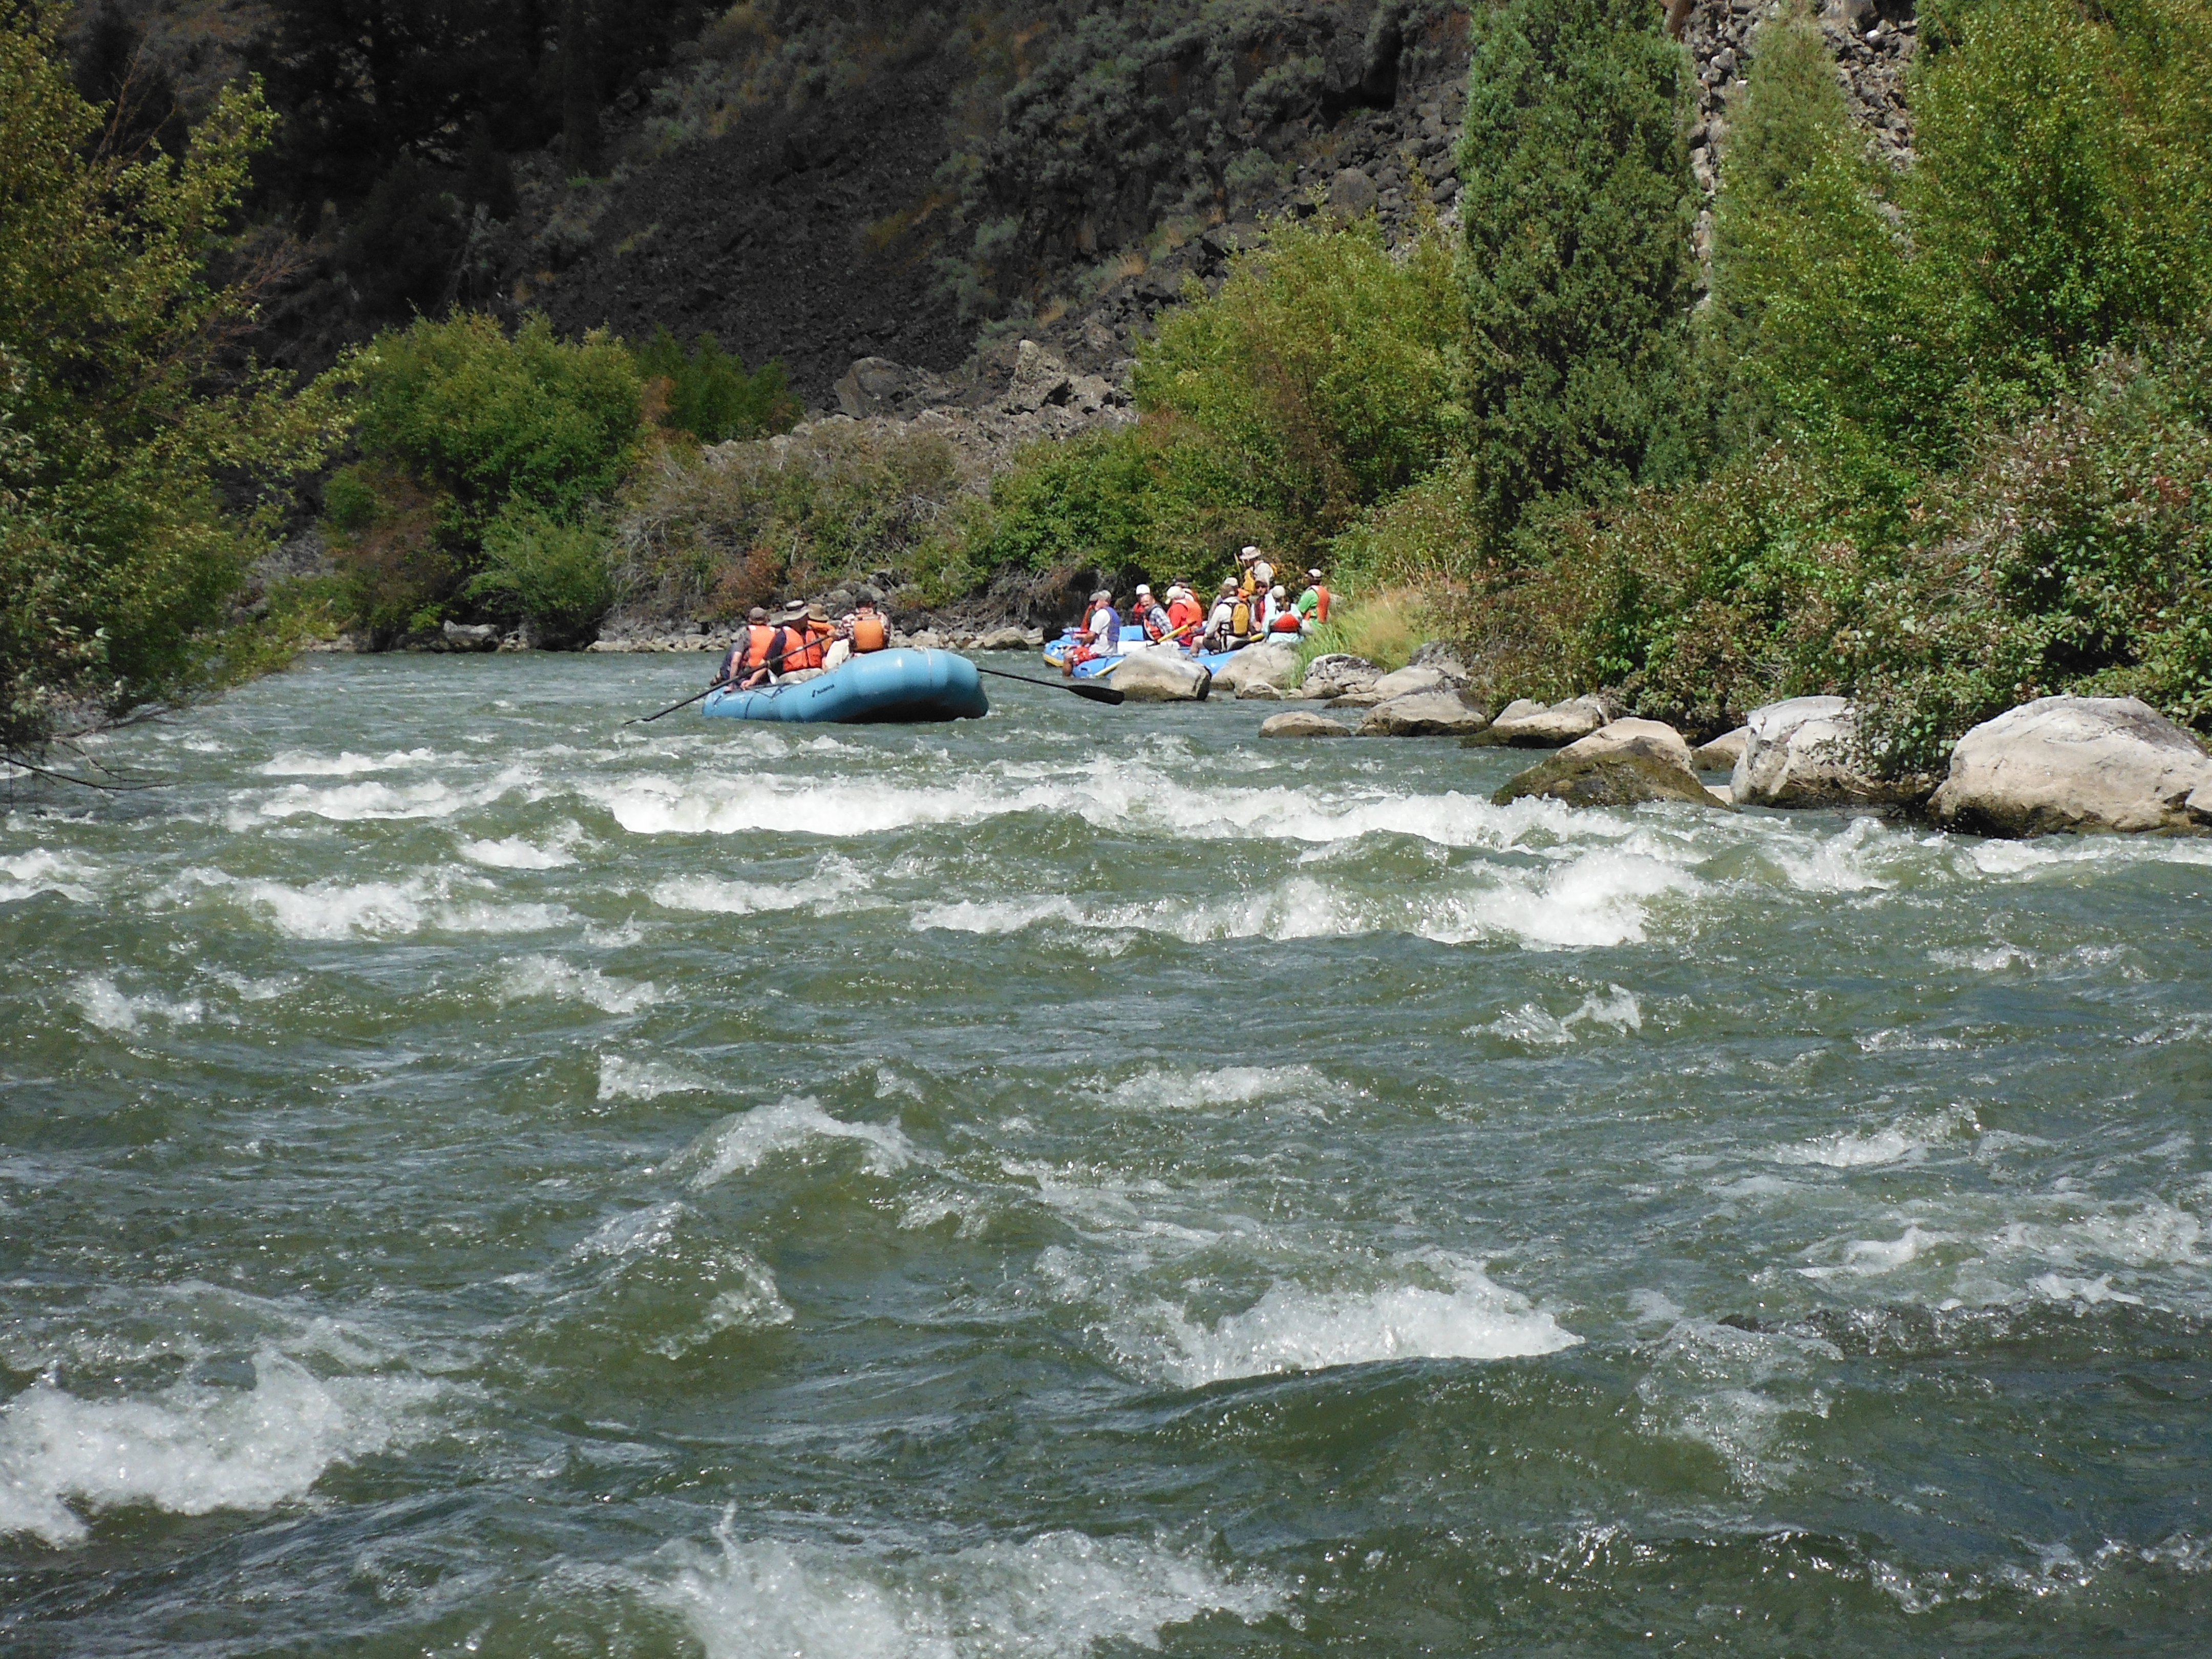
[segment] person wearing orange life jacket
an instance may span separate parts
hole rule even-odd
[[[888,628],[884,619],[878,612],[874,601],[864,598],[860,600],[850,621],[851,649],[854,654],[862,654],[883,650],[888,647]]]
[[[827,651],[836,631],[821,606],[795,601],[786,607],[780,631],[784,636],[774,654],[781,659],[775,665],[779,679],[817,672],[824,667]]]
[[[1297,599],[1296,608],[1302,619],[1310,625],[1316,626],[1328,623],[1332,602],[1331,592],[1322,582],[1322,574],[1318,568],[1309,570],[1307,586]]]
[[[775,641],[779,630],[769,626],[766,609],[754,605],[748,613],[747,625],[737,636],[718,673],[717,683],[747,690],[766,682],[774,653],[779,648]]]

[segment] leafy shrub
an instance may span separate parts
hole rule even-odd
[[[615,600],[616,587],[608,555],[610,540],[603,526],[592,520],[568,524],[535,508],[511,504],[488,528],[483,538],[484,569],[470,583],[471,596],[491,598],[519,613],[535,644],[560,647],[587,642]]]
[[[0,754],[32,756],[55,736],[120,718],[143,704],[179,702],[283,659],[283,641],[232,613],[248,562],[271,544],[290,478],[320,464],[337,424],[325,395],[293,396],[289,380],[234,354],[254,296],[245,289],[210,286],[204,257],[245,191],[251,158],[266,143],[272,120],[252,86],[222,93],[175,158],[157,148],[138,149],[127,119],[107,130],[103,112],[78,96],[57,55],[55,10],[0,5]]]
[[[354,386],[361,459],[334,476],[326,491],[333,546],[362,599],[358,620],[380,638],[435,618],[483,567],[484,534],[504,513],[527,511],[564,523],[581,523],[595,504],[611,497],[639,453],[641,389],[635,363],[620,343],[597,332],[574,343],[558,339],[544,317],[530,317],[511,337],[490,317],[466,313],[386,332],[340,363],[329,380]]]
[[[1171,414],[1194,432],[1193,484],[1206,499],[1262,513],[1303,556],[1369,504],[1413,482],[1454,453],[1468,435],[1466,326],[1451,246],[1433,221],[1395,258],[1371,224],[1346,228],[1284,220],[1271,225],[1263,251],[1238,258],[1218,294],[1197,296],[1163,319],[1157,339],[1141,352],[1133,389],[1146,414]]]
[[[688,352],[665,325],[635,351],[638,371],[646,381],[665,383],[660,398],[666,426],[690,433],[704,443],[762,437],[790,429],[805,412],[790,392],[787,370],[780,360],[772,360],[749,374],[738,356],[722,351],[714,335],[702,332]]]
[[[967,482],[949,443],[927,432],[887,438],[861,428],[827,427],[787,443],[750,445],[707,454],[665,453],[634,487],[617,537],[623,553],[623,587],[629,602],[667,614],[729,616],[787,588],[805,592],[828,580],[910,569],[933,539]]]

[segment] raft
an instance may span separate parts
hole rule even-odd
[[[944,650],[899,648],[864,653],[815,678],[749,690],[717,690],[703,700],[702,711],[707,716],[751,720],[811,723],[921,723],[983,717],[989,704],[975,665],[964,658]]]
[[[1109,672],[1119,664],[1122,653],[1132,649],[1152,648],[1138,629],[1133,638],[1125,630],[1120,650],[1113,654],[1089,659],[1077,665],[1071,678],[1088,680]],[[1082,639],[1081,629],[1069,627],[1059,639],[1047,642],[1042,652],[1046,663],[1059,669]],[[1182,646],[1176,647],[1186,659],[1215,672],[1233,659],[1233,652],[1199,652]],[[1126,630],[1135,625],[1125,624]]]

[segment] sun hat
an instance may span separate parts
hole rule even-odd
[[[1247,545],[1241,551],[1239,556],[1241,561],[1255,561],[1260,556],[1261,550],[1255,545]]]
[[[791,600],[783,606],[779,616],[779,620],[788,621],[799,619],[806,614],[807,606],[803,600]]]
[[[820,604],[811,604],[805,607],[805,615],[810,620],[823,621],[829,621],[825,609]]]
[[[749,610],[747,620],[751,623],[765,623],[769,617],[769,613],[763,606],[755,605]]]
[[[1276,584],[1269,589],[1270,597],[1279,598],[1285,596],[1285,589],[1281,584]]]

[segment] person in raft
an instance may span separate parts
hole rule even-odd
[[[1136,589],[1133,606],[1133,619],[1139,623],[1148,641],[1156,643],[1170,638],[1173,626],[1167,610],[1156,600],[1149,586],[1139,583]]]
[[[1274,583],[1275,573],[1273,566],[1267,560],[1261,548],[1255,545],[1246,545],[1240,553],[1239,561],[1242,569],[1240,589],[1247,599],[1256,606]]]
[[[1289,601],[1284,585],[1277,584],[1269,588],[1264,617],[1263,631],[1270,635],[1298,635],[1303,630],[1302,618]]]
[[[872,600],[864,598],[857,601],[855,609],[840,620],[824,659],[824,668],[835,670],[856,655],[880,651],[888,648],[888,628]]]
[[[1322,573],[1316,568],[1307,572],[1307,584],[1296,603],[1296,609],[1302,621],[1309,629],[1326,623],[1328,620],[1332,595],[1322,581]]]
[[[1171,637],[1186,646],[1194,644],[1204,627],[1206,610],[1187,582],[1178,582],[1169,588],[1167,608]]]
[[[1213,652],[1235,650],[1249,643],[1254,636],[1251,603],[1240,590],[1239,583],[1233,580],[1224,581],[1209,618],[1203,644],[1205,649]]]
[[[769,625],[768,611],[758,605],[750,609],[745,627],[738,632],[717,674],[715,684],[749,690],[769,683],[771,672],[770,661],[780,647],[775,640],[781,630]]]
[[[830,644],[836,631],[822,606],[794,601],[785,609],[781,631],[787,635],[777,653],[782,659],[777,683],[804,678],[810,678],[823,670]]]
[[[1092,594],[1081,641],[1062,661],[1063,674],[1072,675],[1074,668],[1085,661],[1118,653],[1121,626],[1119,613],[1114,608],[1110,591],[1101,590]]]

